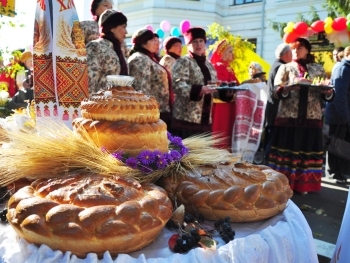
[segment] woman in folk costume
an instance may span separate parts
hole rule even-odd
[[[285,85],[306,76],[311,80],[318,78],[326,78],[326,73],[321,64],[316,64],[314,57],[311,53],[311,44],[306,38],[297,38],[295,42],[291,44],[293,56],[293,61],[289,63],[281,65],[278,70],[274,80],[275,89],[274,96],[280,99],[277,116],[274,123],[275,127],[272,136],[272,140],[270,152],[268,156],[268,165],[274,169],[284,174],[288,177],[291,188],[295,191],[304,193],[321,190],[322,166],[323,162],[322,107],[323,101],[331,101],[333,98],[333,89],[326,90],[316,87],[294,85],[294,86]]]
[[[26,51],[22,53],[19,63],[24,68],[16,73],[16,84],[18,88],[17,93],[12,97],[7,106],[9,110],[13,110],[21,108],[26,108],[30,102],[34,99],[33,84],[33,56],[31,51]]]
[[[224,39],[220,41],[214,50],[212,56],[210,60],[217,72],[217,74],[218,80],[226,82],[236,82],[239,86],[239,82],[235,75],[234,71],[230,65],[234,58],[234,53],[233,48],[229,42]]]
[[[127,63],[121,48],[121,44],[124,40],[127,33],[126,26],[127,28],[127,18],[123,13],[109,9],[102,13],[99,22],[102,30],[100,39],[89,42],[86,47],[88,69],[89,87],[89,93],[97,92],[98,90],[107,88],[107,75],[128,75],[128,70]]]
[[[227,90],[219,90],[219,99],[214,100],[213,109],[213,120],[212,131],[216,134],[220,134],[223,139],[221,143],[216,147],[224,148],[229,150],[231,149],[232,135],[233,126],[234,122],[235,110],[235,104],[233,100],[226,103],[228,96],[232,96],[233,94],[227,92]],[[235,82],[239,86],[239,82],[235,75],[234,71],[230,65],[234,58],[233,48],[229,42],[225,40],[221,40],[216,47],[213,52],[212,56],[210,60],[214,67],[217,73],[217,77],[220,81],[228,83]]]
[[[160,61],[160,64],[164,66],[171,74],[172,72],[172,68],[178,58],[180,58],[182,50],[182,42],[180,38],[172,36],[170,36],[165,39],[163,43],[164,49],[166,54],[164,55]]]
[[[34,99],[34,95],[33,86],[34,86],[33,79],[33,55],[31,51],[26,51],[22,54],[21,58],[21,62],[23,63],[25,70],[25,78],[22,82],[23,88],[25,88],[27,92],[27,95],[28,103],[32,103],[30,102]]]
[[[108,9],[112,9],[113,7],[113,1],[111,0],[94,0],[91,2],[90,9],[91,13],[93,17],[93,20],[86,21],[82,21],[80,22],[80,26],[82,29],[84,33],[85,39],[85,44],[89,43],[90,41],[95,40],[99,38],[99,27],[98,23],[100,15],[106,10]]]
[[[213,98],[212,94],[217,91],[208,85],[208,81],[217,81],[217,75],[213,65],[206,59],[206,33],[204,29],[198,27],[194,27],[187,30],[184,34],[185,42],[187,46],[188,54],[179,58],[173,66],[173,84],[175,96],[175,100],[173,112],[172,128],[174,134],[183,138],[202,133],[211,132],[212,126],[211,114]]]
[[[133,47],[130,52],[130,56],[128,59],[129,70],[130,76],[134,77],[133,87],[137,90],[143,91],[146,94],[154,96],[160,105],[160,117],[167,125],[169,130],[171,126],[171,112],[173,101],[173,95],[171,85],[171,74],[161,65],[160,65],[155,55],[156,52],[154,43],[156,40],[152,31],[147,29],[140,29],[133,34],[132,39]]]

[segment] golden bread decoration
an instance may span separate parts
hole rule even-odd
[[[160,114],[159,108],[159,104],[154,97],[148,96],[141,92],[136,91],[131,87],[113,87],[106,90],[102,90],[81,102],[81,114],[83,118],[98,120],[115,121],[121,120],[136,123],[158,122]]]
[[[160,118],[159,104],[154,97],[145,95],[144,93],[140,92],[129,86],[123,87],[113,87],[100,91],[81,102],[81,108],[82,118],[78,118],[72,121],[74,130],[84,138],[89,137],[98,147],[102,147],[111,152],[119,151],[132,156],[137,156],[142,150],[149,150],[151,151],[158,150],[164,153],[168,152],[167,126]]]
[[[229,216],[232,222],[245,222],[262,220],[273,216],[284,210],[287,202],[294,192],[290,188],[288,180],[286,176],[274,170],[267,166],[238,163],[232,163],[228,164],[219,164],[215,167],[211,166],[205,166],[196,168],[193,172],[181,175],[177,175],[176,178],[168,177],[164,177],[159,180],[159,185],[166,190],[170,199],[178,205],[184,204],[186,211],[194,213],[198,212],[203,215],[206,220],[217,220]]]
[[[108,250],[112,256],[122,253],[127,253],[138,250],[153,242],[160,233],[166,223],[172,215],[172,205],[166,193],[162,188],[150,183],[141,185],[135,180],[129,177],[106,177],[94,174],[79,174],[65,177],[46,180],[42,179],[34,181],[30,186],[26,186],[15,193],[8,202],[8,208],[7,219],[19,236],[31,243],[38,244],[45,244],[54,250],[69,251],[80,257],[84,257],[89,253],[95,253],[101,256]]]
[[[151,123],[145,123],[141,124],[123,121],[102,121],[80,118],[76,118],[73,122],[73,126],[76,131],[84,136],[85,131],[97,146],[103,147],[110,152],[120,151],[132,156],[136,156],[140,152],[146,150],[152,150],[150,151],[158,150],[162,152],[168,152],[167,126],[160,118],[157,122]]]

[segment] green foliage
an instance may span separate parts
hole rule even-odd
[[[320,20],[321,20],[316,8],[314,6],[310,6],[310,10],[308,14],[310,18],[305,17],[303,13],[298,13],[294,22],[296,21],[299,22],[304,22],[310,25],[314,22]],[[287,26],[288,22],[277,22],[270,20],[269,19],[270,25],[270,26],[275,32],[279,32],[279,33],[282,39],[283,38],[284,32],[284,28]],[[333,6],[324,5],[322,6],[327,12],[327,16],[332,18],[333,19],[337,17],[337,13],[335,7]]]
[[[327,4],[326,4],[323,6],[331,15],[327,15],[333,18],[335,18],[337,13],[341,15],[346,17],[350,12],[350,1],[348,0],[327,0]],[[330,12],[327,10],[333,10]]]
[[[10,10],[1,5],[0,8],[0,18],[4,17],[2,16],[6,16],[13,17],[17,15],[17,13],[15,12],[16,11]]]
[[[251,43],[246,40],[244,40],[239,36],[234,36],[229,32],[230,28],[229,27],[225,28],[219,24],[215,22],[208,26],[207,35],[209,38],[218,40],[219,41],[225,39],[231,44],[234,50],[234,57],[235,57],[233,61],[230,65],[239,80],[241,75],[242,76],[247,74],[247,69],[251,60],[247,54],[249,54],[248,50],[253,52],[255,45]],[[215,44],[209,46],[209,50],[213,50],[216,46],[216,42]]]
[[[284,33],[283,29],[287,26],[287,23],[283,22],[275,22],[271,20],[269,20],[271,28],[275,31],[280,33],[280,37],[283,38]]]

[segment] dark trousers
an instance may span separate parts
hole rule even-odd
[[[350,174],[350,167],[349,162],[339,157],[332,154],[332,153],[328,152],[328,163],[330,170],[329,168],[331,174],[334,174],[334,178],[340,178],[345,174]],[[350,142],[350,133],[347,126],[339,126],[339,130],[336,137],[343,138],[347,141]],[[337,127],[337,125],[329,125],[329,136],[331,136],[335,134]]]

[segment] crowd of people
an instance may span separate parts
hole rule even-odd
[[[11,112],[20,108],[27,108],[34,99],[33,67],[33,56],[31,51],[19,50],[12,51],[13,59],[7,66],[3,65],[3,62],[0,58],[0,84],[5,86],[10,98],[11,98],[6,106],[7,112]],[[11,69],[10,71],[2,70],[6,68]]]
[[[91,6],[91,11],[95,21],[82,22],[81,26],[85,33],[85,37],[88,71],[88,84],[90,94],[108,87],[107,75],[126,75],[134,77],[133,88],[155,97],[160,105],[160,117],[167,125],[170,132],[184,139],[190,136],[219,130],[223,138],[221,147],[229,149],[232,142],[232,120],[222,119],[218,112],[224,110],[232,113],[235,102],[235,92],[231,90],[219,91],[210,84],[214,82],[228,82],[240,85],[230,64],[234,58],[234,49],[227,40],[218,41],[210,59],[208,57],[206,30],[199,27],[191,27],[184,34],[184,44],[179,37],[172,36],[165,39],[163,43],[165,54],[162,58],[159,53],[159,36],[149,29],[142,28],[132,34],[132,49],[126,49],[125,38],[127,34],[127,17],[121,12],[112,9],[112,2],[108,0],[93,0]],[[267,75],[258,63],[251,61],[248,70],[251,79],[267,83],[269,90],[267,95],[268,99],[265,111],[264,147],[266,164],[287,176],[293,190],[302,193],[320,191],[324,150],[323,136],[324,112],[326,125],[328,124],[330,137],[339,129],[346,139],[350,142],[350,95],[348,91],[350,84],[350,47],[334,50],[333,55],[337,60],[331,75],[334,88],[320,89],[307,85],[297,85],[296,80],[311,81],[316,78],[327,78],[323,66],[315,62],[310,42],[305,38],[298,38],[291,44],[282,43],[277,46],[275,52],[276,59]],[[33,88],[31,62],[26,63],[27,53],[23,53],[21,61],[25,66],[25,75],[18,73],[17,94],[12,94],[14,104],[18,98],[25,103],[33,99],[33,95],[29,91]],[[331,172],[340,183],[346,183],[345,169],[346,165],[341,158],[329,154],[329,164]],[[181,57],[182,45],[187,45],[187,54]],[[214,99],[218,99],[221,103],[213,103]],[[28,94],[23,98],[23,92]],[[235,118],[231,113],[230,118]]]

